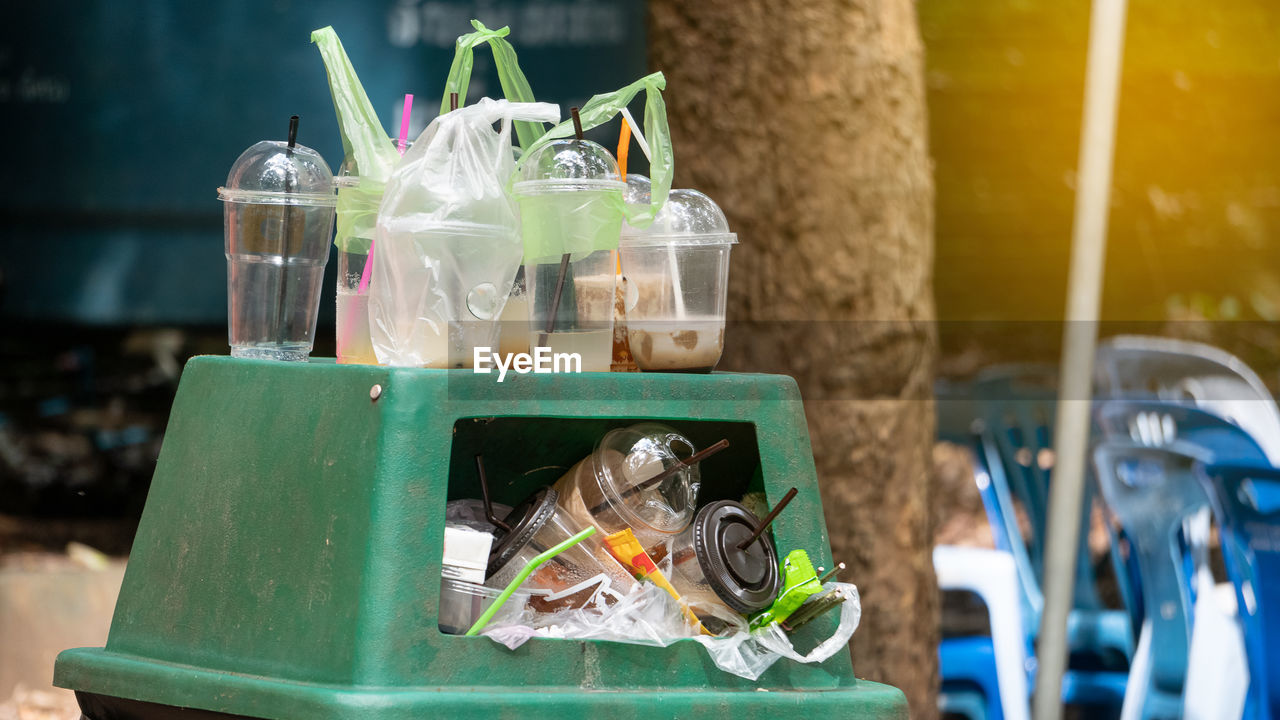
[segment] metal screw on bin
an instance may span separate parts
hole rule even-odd
[[[381,384],[376,384],[371,387],[369,395],[372,401],[377,401],[380,397],[383,391]]]

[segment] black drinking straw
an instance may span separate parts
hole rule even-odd
[[[450,110],[453,111],[458,109],[459,103],[459,97],[458,93],[454,92],[450,94]]]
[[[567,252],[562,255],[555,290],[545,328],[540,338],[539,346],[545,346],[548,337],[554,330],[556,316],[558,312],[561,296],[565,282],[571,254]],[[570,108],[571,117],[573,121],[576,139],[580,141],[584,139],[584,135],[579,114],[579,108],[575,106]]]
[[[744,550],[757,540],[764,531],[797,494],[797,488],[792,487],[781,500],[766,516],[757,526],[753,531],[751,536],[738,545],[738,549]]]
[[[476,453],[475,457],[485,514],[487,520],[496,527],[498,527],[509,533],[511,529],[509,525],[503,521],[497,518],[493,511],[482,455]]]
[[[292,209],[286,196],[282,210],[281,267],[279,285],[277,316],[277,344],[284,344],[289,316],[285,309],[286,305],[288,274],[290,225]],[[299,115],[292,115],[290,119],[286,156],[292,159],[295,146],[299,119]],[[291,163],[285,174],[285,192],[287,196],[295,191],[293,185],[295,175]]]

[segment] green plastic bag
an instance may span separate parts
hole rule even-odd
[[[783,587],[769,608],[752,618],[750,626],[753,630],[763,627],[775,622],[784,622],[811,596],[823,592],[823,585],[819,580],[806,551],[798,549],[790,552],[781,563],[781,568],[784,579]]]
[[[338,194],[335,245],[343,252],[368,252],[373,237],[378,209],[387,180],[401,159],[393,140],[387,135],[337,35],[330,26],[312,32],[311,41],[317,45],[325,64],[342,140],[345,156],[354,162],[354,171],[359,178],[358,185],[340,187]]]
[[[460,106],[465,104],[470,79],[474,63],[474,47],[487,42],[493,53],[496,68],[505,99],[512,102],[533,103],[535,99],[526,77],[520,69],[514,47],[504,38],[510,33],[509,26],[490,31],[478,20],[472,19],[472,25],[477,31],[458,37],[455,54],[446,83],[441,105],[440,115],[450,111],[450,95],[457,92]],[[545,126],[540,122],[516,121],[514,125],[519,145],[523,148],[528,148],[545,132]]]
[[[664,203],[671,188],[674,165],[673,154],[665,106],[661,93],[665,88],[665,76],[660,72],[655,72],[613,92],[593,96],[578,112],[582,127],[586,131],[610,121],[643,89],[646,94],[644,130],[651,152],[651,197],[649,206],[625,206],[624,211],[629,225],[638,228],[648,227]],[[576,132],[572,120],[567,120],[555,126],[530,145],[525,147],[525,157],[529,157],[535,150],[556,139],[570,137]]]

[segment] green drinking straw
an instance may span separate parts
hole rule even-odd
[[[538,555],[531,560],[506,587],[465,634],[467,636],[475,636],[482,630],[506,601],[525,581],[536,569],[549,560],[593,535],[596,531],[595,527],[590,527]]]

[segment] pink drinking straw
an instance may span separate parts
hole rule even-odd
[[[406,149],[408,133],[409,129],[413,96],[412,94],[406,94],[404,99],[400,132],[398,142],[398,146],[399,152],[403,155]]]
[[[397,146],[398,150],[402,156],[406,150],[413,98],[413,94],[406,94],[404,98],[401,125]],[[370,278],[372,264],[371,260],[374,248],[374,241],[372,237],[369,252],[363,268],[357,291],[359,295],[366,294]]]

